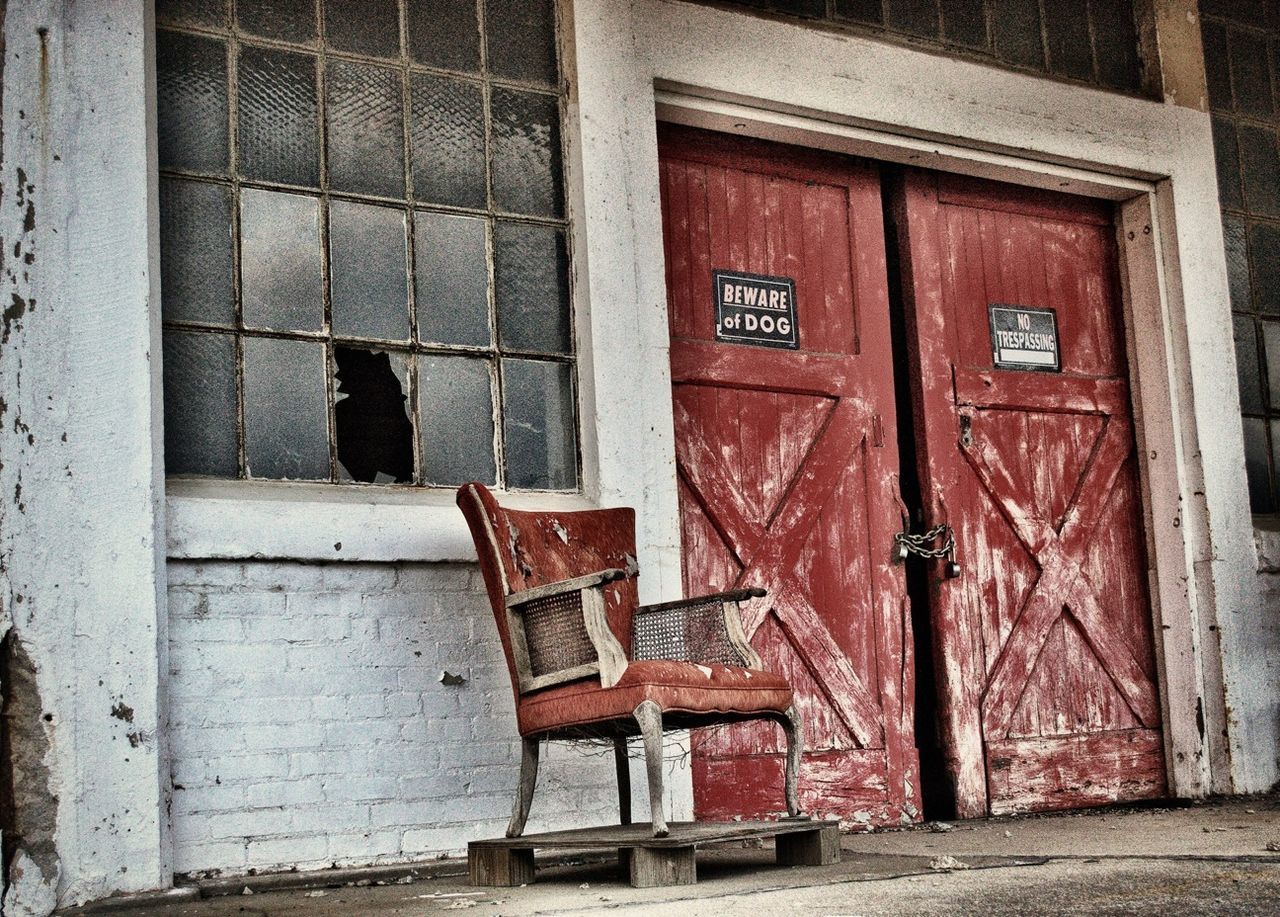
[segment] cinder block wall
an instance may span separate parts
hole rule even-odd
[[[177,874],[207,874],[418,860],[462,851],[469,839],[502,834],[509,816],[519,754],[509,679],[477,566],[457,564],[312,564],[265,562],[169,563],[170,654],[169,703],[173,784],[172,820]],[[617,822],[612,753],[555,745],[544,761],[530,824],[530,831]],[[465,678],[459,686],[441,684],[443,671]]]

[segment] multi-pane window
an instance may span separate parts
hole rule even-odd
[[[167,468],[174,475],[448,486],[475,479],[512,488],[570,490],[578,487],[574,354],[561,148],[562,83],[558,67],[554,0],[158,0],[158,106]]]
[[[1280,325],[1280,89],[1277,83],[1280,48],[1280,6],[1265,0],[1202,0],[1202,29],[1232,306],[1250,496],[1254,512],[1271,513],[1280,508]]]
[[[885,38],[936,47],[954,55],[979,59],[1005,66],[1122,91],[1138,92],[1142,84],[1142,69],[1132,0],[721,0],[729,5],[753,8],[872,30]]]

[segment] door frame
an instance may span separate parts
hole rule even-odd
[[[580,379],[584,417],[598,417],[594,438],[584,429],[589,493],[641,505],[641,556],[657,557],[660,579],[652,594],[670,598],[679,591],[679,527],[676,503],[655,124],[659,120],[892,162],[1117,201],[1117,240],[1147,546],[1150,590],[1170,792],[1182,798],[1249,789],[1268,776],[1255,770],[1272,738],[1266,731],[1271,700],[1250,696],[1245,648],[1262,629],[1238,416],[1234,373],[1229,309],[1209,117],[1182,107],[1076,87],[750,13],[661,0],[574,0],[571,6],[576,94],[571,100],[570,206],[580,274],[578,328],[585,347]],[[636,363],[637,350],[645,365],[624,380],[611,368]],[[649,395],[642,410],[619,411],[615,398],[634,409],[637,389]],[[1223,650],[1234,671],[1223,672]]]

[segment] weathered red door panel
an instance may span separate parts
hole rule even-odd
[[[903,256],[919,436],[919,469],[932,521],[949,521],[955,530],[963,575],[949,581],[933,570],[931,603],[943,735],[961,815],[1059,808],[1160,796],[1166,788],[1133,433],[1110,212],[1098,202],[972,180],[912,172],[893,206]],[[1054,309],[1057,317],[1061,373],[995,369],[987,307],[992,303]]]
[[[768,669],[787,673],[796,689],[808,750],[799,785],[805,809],[839,816],[849,823],[884,824],[918,817],[909,624],[901,569],[892,565],[892,536],[900,524],[896,491],[897,457],[881,199],[877,171],[844,158],[662,125],[659,134],[677,460],[686,595],[747,584],[765,587],[770,599],[751,604],[746,629]],[[769,725],[747,724],[697,733],[692,754],[698,817],[753,816],[779,798],[782,775],[780,738]],[[799,334],[797,351],[716,341],[712,271],[719,269],[794,279]]]

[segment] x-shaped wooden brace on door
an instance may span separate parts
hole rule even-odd
[[[687,452],[677,455],[678,467],[709,518],[743,568],[732,588],[759,586],[768,590],[770,603],[785,634],[814,673],[834,709],[861,747],[876,747],[883,739],[879,708],[795,578],[797,562],[817,517],[832,495],[855,450],[870,428],[870,410],[849,395],[837,401],[826,423],[816,437],[767,527],[749,517],[749,502],[723,468],[723,459],[709,447],[703,428],[677,400],[675,406],[676,428],[684,433],[678,440]],[[743,623],[749,639],[753,636],[770,610],[757,604]]]
[[[1025,549],[1040,567],[1040,573],[995,663],[982,700],[983,731],[988,740],[1007,737],[1015,710],[1051,629],[1067,604],[1092,650],[1138,720],[1146,726],[1159,726],[1159,711],[1153,685],[1127,645],[1110,625],[1095,589],[1081,565],[1122,468],[1133,447],[1132,427],[1119,410],[1104,413],[1104,426],[1059,532],[1047,522],[1032,515],[1013,496],[1017,491],[1007,465],[979,435],[962,448],[981,483]],[[1100,402],[1113,402],[1117,386],[1100,386]]]

